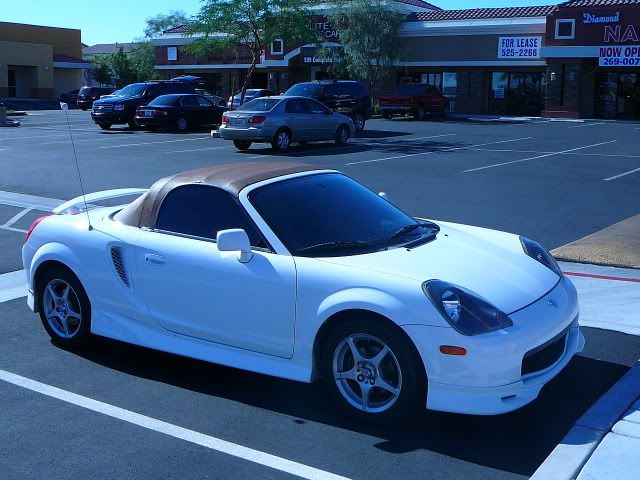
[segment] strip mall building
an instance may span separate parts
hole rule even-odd
[[[640,0],[573,0],[557,5],[527,7],[444,10],[421,0],[388,1],[391,7],[407,15],[397,40],[402,44],[403,57],[378,90],[392,92],[399,83],[422,82],[437,85],[451,100],[451,109],[458,113],[543,116],[573,118],[609,118],[640,119]],[[185,35],[185,27],[176,27],[156,40],[156,70],[165,78],[186,74],[201,76],[209,90],[226,96],[239,88],[250,64],[248,56],[213,53],[208,56],[196,57],[189,55],[183,48],[194,39]],[[252,81],[252,87],[283,91],[296,82],[326,78],[326,65],[316,54],[317,44],[289,45],[283,40],[277,40],[264,52]],[[319,12],[313,24],[325,37],[325,45],[340,48],[339,35]]]

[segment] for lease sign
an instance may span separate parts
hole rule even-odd
[[[498,48],[498,59],[539,59],[542,37],[499,37]]]
[[[640,46],[604,46],[599,48],[599,66],[618,66],[623,67],[640,66]]]

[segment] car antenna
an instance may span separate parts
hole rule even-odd
[[[70,122],[68,115],[68,111],[69,107],[67,103],[60,102],[60,107],[65,113],[68,128],[75,161],[76,168],[78,175],[86,214],[88,222],[88,229],[89,231],[93,230],[88,209],[88,205],[86,199],[86,195],[81,174],[76,150]]]

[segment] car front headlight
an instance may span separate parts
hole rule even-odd
[[[441,280],[429,280],[422,285],[424,292],[442,316],[455,330],[464,335],[479,335],[510,327],[513,323],[509,316],[470,290]]]
[[[558,264],[551,254],[543,247],[539,243],[524,237],[520,237],[521,244],[525,253],[532,258],[545,266],[562,278],[563,274]]]
[[[114,107],[114,111],[123,111],[125,109],[125,105],[123,104],[115,104]]]

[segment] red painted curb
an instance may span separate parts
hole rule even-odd
[[[636,278],[630,278],[618,277],[599,275],[582,273],[572,272],[563,272],[565,275],[572,276],[592,278],[608,280],[628,282],[636,283],[640,283],[640,279]]]

